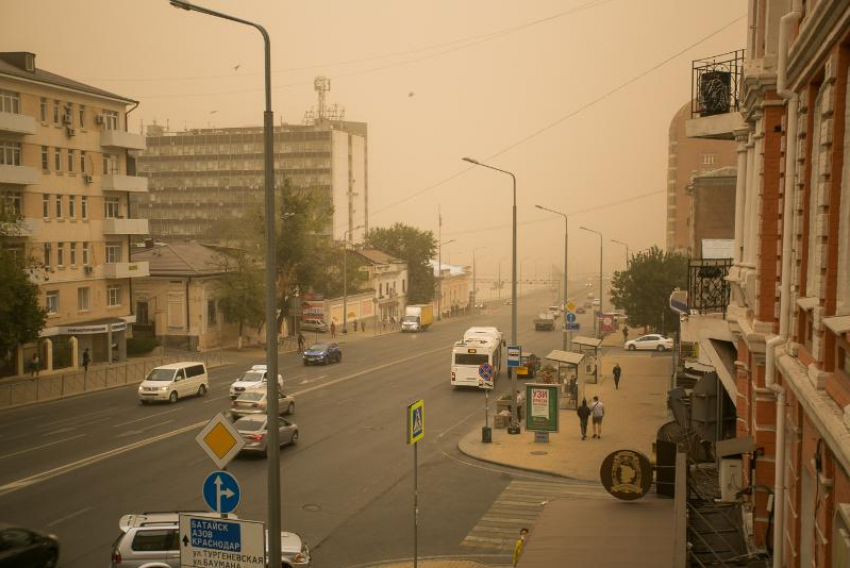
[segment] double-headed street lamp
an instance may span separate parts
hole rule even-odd
[[[609,240],[613,243],[619,244],[625,247],[626,253],[626,268],[628,268],[629,260],[630,256],[629,255],[629,247],[627,243],[614,239]]]
[[[469,157],[464,157],[463,160],[472,164],[500,172],[505,174],[511,176],[513,184],[512,232],[512,310],[511,339],[513,347],[518,345],[517,330],[517,216],[516,193],[516,176],[511,172],[488,165]],[[508,429],[508,434],[519,434],[519,429],[517,409],[516,386],[516,376],[509,367],[508,371],[511,378],[511,425]]]
[[[275,211],[273,148],[273,120],[271,86],[270,38],[266,30],[258,24],[180,0],[170,0],[171,5],[181,9],[200,13],[251,26],[260,32],[264,41],[265,97],[264,128],[264,182],[266,260],[265,272],[266,304],[265,308],[266,330],[267,395],[267,423],[277,424],[279,412],[278,389],[278,355],[277,351],[278,335],[276,320],[276,278]],[[281,512],[279,444],[279,428],[268,428],[268,504],[268,557],[273,565],[281,561]]]
[[[539,205],[536,205],[537,208],[563,217],[565,221],[564,259],[564,273],[563,296],[562,308],[563,312],[563,322],[566,327],[567,308],[566,306],[568,299],[568,218],[567,214]],[[562,339],[562,348],[565,352],[568,346],[567,343],[567,337],[569,332],[565,330]]]
[[[344,286],[343,295],[343,334],[347,334],[347,252],[350,233],[356,230],[363,228],[363,224],[358,226],[344,231],[343,236],[344,234],[343,244],[344,248],[343,253],[344,260],[343,275],[343,282]]]
[[[443,270],[441,256],[442,246],[455,242],[455,238],[444,242],[438,243],[438,267],[437,274],[438,288],[437,292],[438,308],[438,320],[442,320],[442,268]]]
[[[601,232],[587,228],[581,225],[580,229],[598,235],[600,240],[600,261],[599,284],[599,299],[600,303],[599,308],[599,317],[595,318],[597,333],[600,339],[602,338],[601,321],[601,317],[604,312],[603,309],[603,263],[603,236]]]

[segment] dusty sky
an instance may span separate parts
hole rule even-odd
[[[461,161],[467,155],[517,174],[519,254],[524,274],[542,276],[563,259],[563,220],[534,208],[535,203],[575,215],[570,218],[570,272],[576,276],[598,274],[598,236],[579,230],[582,224],[605,234],[605,271],[623,267],[626,251],[608,239],[624,240],[633,251],[664,243],[667,132],[672,115],[689,99],[691,60],[744,47],[747,3],[743,0],[432,0],[416,3],[402,0],[242,1],[200,0],[196,3],[262,24],[268,29],[272,40],[273,100],[276,121],[300,123],[306,110],[315,103],[313,77],[324,74],[332,79],[330,102],[344,105],[347,119],[369,123],[370,220],[373,227],[400,221],[436,231],[439,205],[443,216],[443,241],[456,240],[443,247],[443,262],[469,263],[476,247],[480,276],[495,275],[500,258],[503,276],[509,273],[511,248],[511,178]],[[263,104],[261,35],[248,27],[171,7],[165,0],[0,0],[0,51],[34,51],[40,68],[139,100],[142,105],[130,116],[132,132],[155,120],[173,129],[261,125]]]

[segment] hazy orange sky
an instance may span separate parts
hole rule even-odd
[[[384,0],[336,0],[303,2],[202,0],[196,3],[259,23],[267,27],[272,40],[273,100],[276,121],[299,123],[316,98],[311,84],[318,74],[332,78],[330,102],[344,105],[347,119],[369,123],[370,224],[377,227],[399,221],[436,231],[438,205],[443,212],[443,240],[456,240],[443,248],[443,262],[471,263],[471,250],[478,247],[480,275],[494,274],[501,258],[503,276],[510,271],[511,178],[461,162],[466,155],[514,172],[518,179],[519,255],[526,275],[543,274],[563,259],[563,220],[534,209],[536,203],[571,214],[570,270],[575,276],[598,273],[598,237],[578,229],[582,224],[605,233],[605,270],[623,267],[625,250],[608,239],[626,241],[633,251],[664,243],[668,126],[676,110],[690,98],[691,60],[742,48],[745,42],[746,4],[743,0],[530,0],[434,0],[418,3]],[[263,108],[262,41],[254,29],[171,7],[167,0],[0,0],[0,51],[35,51],[38,67],[141,101],[131,116],[130,129],[136,132],[154,120],[173,129],[261,125]]]

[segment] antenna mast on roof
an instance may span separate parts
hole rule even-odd
[[[330,79],[324,76],[317,76],[314,81],[314,89],[317,93],[318,101],[318,105],[305,112],[304,119],[304,125],[321,124],[325,122],[336,122],[344,119],[345,112],[344,108],[337,104],[332,105],[328,105],[326,98],[331,88],[331,84]]]

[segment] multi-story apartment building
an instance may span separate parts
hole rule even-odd
[[[155,125],[148,128],[147,150],[138,156],[139,172],[150,180],[150,192],[139,196],[139,215],[150,220],[151,234],[162,241],[199,240],[211,243],[221,237],[210,233],[217,219],[242,218],[247,210],[262,203],[264,183],[263,127],[218,128],[171,132]],[[347,231],[354,242],[360,242],[368,227],[367,124],[356,122],[321,120],[309,125],[282,125],[275,128],[275,185],[281,188],[287,179],[291,187],[318,193],[334,211],[324,234],[340,241]]]
[[[690,217],[692,198],[688,188],[694,175],[701,175],[720,168],[736,165],[735,144],[727,140],[717,139],[693,139],[686,135],[685,124],[691,113],[692,103],[688,102],[676,114],[669,125],[668,146],[666,242],[668,251],[679,251],[689,255],[699,255],[699,251],[692,250],[692,246],[690,227],[693,221]]]
[[[135,321],[130,299],[133,278],[149,275],[147,262],[132,263],[129,236],[147,234],[147,220],[132,218],[128,195],[147,192],[147,179],[135,177],[128,151],[145,149],[145,138],[126,132],[128,108],[137,102],[38,68],[31,52],[0,52],[0,194],[6,203],[21,219],[18,235],[5,240],[19,258],[31,260],[38,268],[31,270],[31,279],[39,285],[42,301],[49,314],[38,345],[21,346],[14,366],[5,373],[23,373],[24,362],[38,349],[41,364],[47,371],[77,366],[86,348],[93,362],[122,360],[125,356],[127,326]]]
[[[752,488],[752,535],[756,545],[770,550],[776,567],[850,567],[850,300],[850,32],[850,4],[845,0],[750,1],[746,64],[740,90],[735,88],[734,72],[715,85],[732,85],[733,99],[724,113],[692,118],[686,126],[691,137],[725,137],[738,141],[734,262],[728,277],[733,287],[727,317],[737,354],[732,373],[735,382],[727,388],[735,402],[738,438],[752,437],[755,449],[744,458],[744,482]],[[720,64],[709,78],[714,82],[732,69]]]

